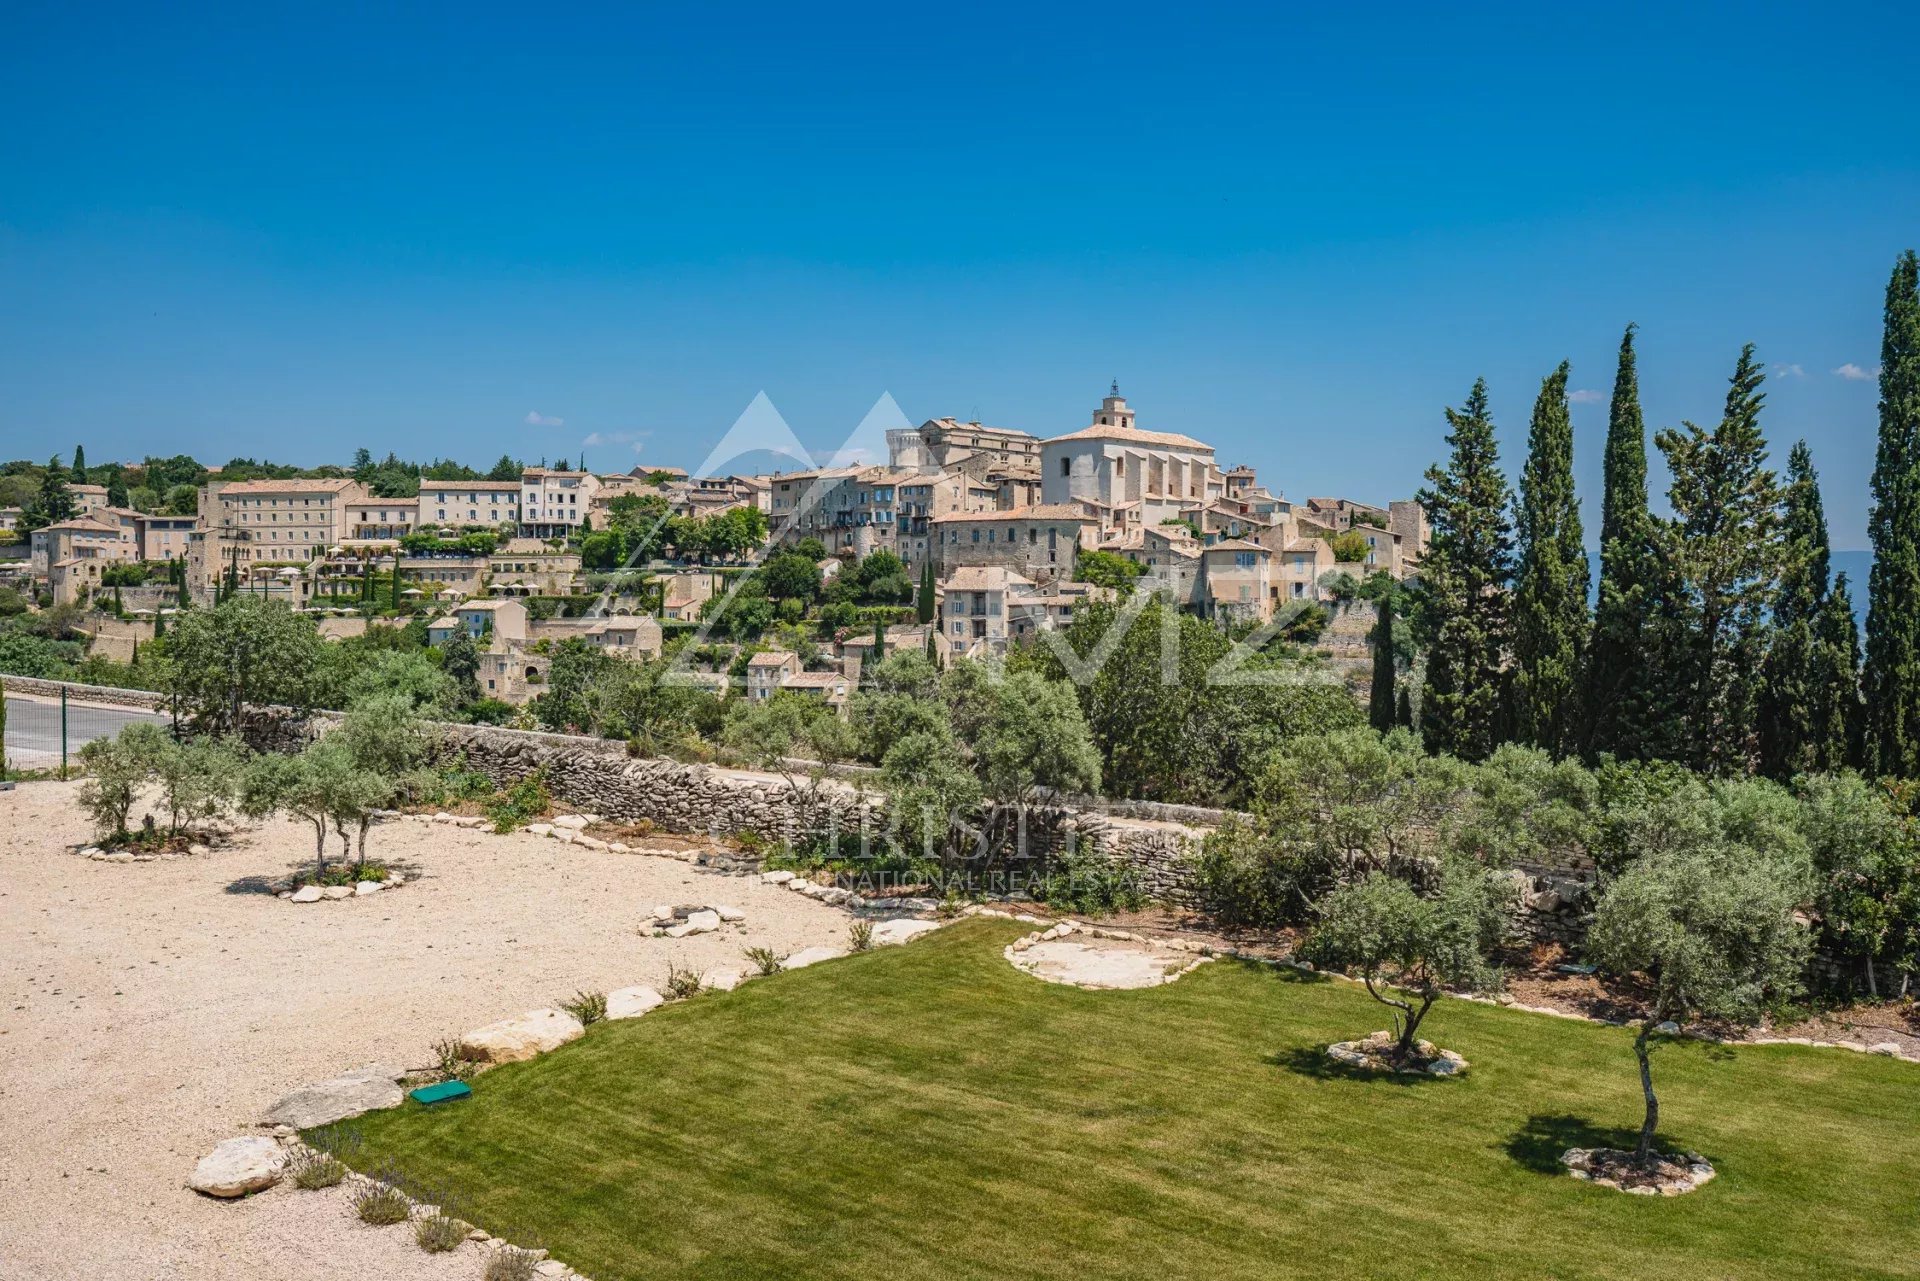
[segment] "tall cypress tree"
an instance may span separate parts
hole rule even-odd
[[[1771,615],[1772,633],[1763,670],[1763,684],[1757,721],[1761,771],[1782,781],[1804,771],[1819,769],[1829,729],[1820,722],[1825,709],[1838,703],[1822,684],[1838,675],[1827,655],[1821,654],[1817,630],[1829,589],[1830,545],[1818,481],[1806,441],[1800,440],[1791,450],[1784,493],[1779,582]]]
[[[76,444],[71,471],[73,483],[78,484],[88,484],[88,472],[85,460],[84,447]]]
[[[1880,380],[1879,439],[1871,486],[1873,507],[1868,521],[1874,558],[1870,579],[1863,681],[1867,719],[1864,744],[1867,767],[1884,775],[1909,776],[1920,774],[1920,265],[1911,249],[1897,261],[1886,291]]]
[[[1384,733],[1394,728],[1396,715],[1395,657],[1393,639],[1394,616],[1393,603],[1390,594],[1382,597],[1378,604],[1378,615],[1372,638],[1373,652],[1369,707],[1369,721],[1373,728]]]
[[[1860,694],[1861,640],[1845,573],[1836,576],[1816,623],[1816,703],[1810,768],[1823,772],[1862,764],[1864,753],[1865,710]]]
[[[1581,668],[1587,639],[1589,574],[1572,466],[1572,429],[1567,398],[1568,364],[1564,362],[1544,380],[1531,417],[1527,460],[1521,476],[1517,521],[1519,564],[1512,608],[1514,675],[1514,729],[1518,739],[1559,755],[1579,746]]]
[[[1632,760],[1660,754],[1663,707],[1656,694],[1655,673],[1648,662],[1648,634],[1655,603],[1650,597],[1655,576],[1654,524],[1648,510],[1646,436],[1637,383],[1636,325],[1628,324],[1621,340],[1604,457],[1604,487],[1600,539],[1600,582],[1585,672],[1586,751],[1590,757],[1608,753]]]
[[[1773,472],[1765,467],[1767,452],[1759,421],[1765,375],[1750,343],[1742,350],[1719,423],[1709,432],[1688,421],[1655,437],[1673,477],[1668,496],[1675,515],[1670,531],[1684,597],[1695,616],[1690,636],[1678,655],[1686,680],[1681,710],[1691,739],[1690,762],[1704,771],[1725,774],[1749,769],[1757,752],[1755,720],[1760,668],[1778,569],[1779,487]]]
[[[1430,547],[1422,560],[1417,615],[1426,653],[1425,681],[1420,708],[1421,729],[1429,749],[1478,760],[1489,754],[1502,741],[1505,718],[1505,665],[1508,636],[1508,594],[1513,548],[1508,486],[1500,467],[1484,378],[1475,382],[1463,409],[1448,409],[1450,459],[1446,467],[1429,467],[1419,498],[1432,530]]]

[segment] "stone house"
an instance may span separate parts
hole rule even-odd
[[[564,538],[575,534],[590,517],[592,501],[601,486],[600,477],[590,472],[528,467],[520,477],[518,515],[521,535],[536,538]],[[423,503],[423,520],[427,518],[428,506]],[[479,510],[468,504],[459,510]]]
[[[798,655],[785,651],[769,651],[753,655],[748,661],[745,674],[745,697],[752,702],[765,701],[780,689],[784,680],[801,672],[802,668]]]
[[[1261,621],[1270,619],[1276,590],[1272,581],[1272,556],[1266,547],[1246,540],[1230,539],[1206,546],[1201,551],[1202,573],[1204,581],[1203,611],[1206,616]]]
[[[1041,469],[1043,500],[1049,504],[1088,499],[1111,508],[1128,501],[1140,503],[1139,523],[1149,526],[1224,496],[1226,486],[1210,445],[1183,435],[1141,430],[1135,424],[1135,413],[1116,389],[1097,408],[1088,428],[1043,442]]]
[[[347,502],[347,539],[358,541],[395,541],[413,532],[419,523],[420,502],[418,498],[385,498],[365,497]]]
[[[853,681],[843,673],[827,671],[803,671],[789,674],[782,678],[778,687],[782,692],[790,692],[820,699],[837,711],[844,711],[853,690]]]
[[[1097,525],[1077,503],[1058,503],[996,511],[956,513],[933,518],[936,571],[949,575],[965,567],[1003,567],[1036,583],[1051,583],[1071,576],[1080,547],[1092,541]]]
[[[512,538],[487,557],[488,582],[491,589],[502,594],[565,596],[585,589],[579,579],[581,560],[579,553],[563,547],[556,549],[543,540],[530,538]]]
[[[464,631],[475,639],[491,636],[495,644],[524,643],[528,637],[528,617],[525,605],[517,599],[466,600],[429,626],[429,641],[438,646],[457,632]]]

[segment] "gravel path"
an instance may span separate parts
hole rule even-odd
[[[72,800],[77,784],[30,783],[0,794],[0,1279],[359,1281],[478,1276],[480,1255],[469,1245],[448,1256],[425,1256],[404,1227],[369,1228],[352,1219],[342,1195],[275,1191],[229,1204],[190,1193],[183,1184],[195,1161],[221,1139],[248,1132],[263,1110],[289,1089],[371,1061],[424,1066],[432,1041],[589,989],[661,982],[670,961],[688,967],[745,966],[742,949],[760,944],[781,952],[846,942],[846,914],[757,881],[702,873],[671,859],[593,851],[524,835],[503,837],[440,825],[393,823],[375,829],[369,850],[420,870],[423,880],[373,897],[296,906],[252,890],[253,878],[276,877],[311,850],[310,830],[276,821],[243,834],[236,845],[198,858],[124,866],[73,857],[89,830]],[[744,926],[674,941],[641,936],[638,924],[657,903],[724,902],[746,912]]]

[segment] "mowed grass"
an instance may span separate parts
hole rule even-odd
[[[526,1232],[597,1281],[627,1278],[1290,1278],[1859,1278],[1920,1276],[1920,1065],[1837,1051],[1676,1043],[1656,1054],[1666,1145],[1701,1150],[1720,1168],[1718,1180],[1686,1198],[1634,1198],[1564,1177],[1554,1160],[1567,1145],[1627,1141],[1641,1106],[1628,1031],[1448,1001],[1430,1019],[1432,1037],[1474,1063],[1464,1079],[1407,1084],[1329,1073],[1318,1051],[1331,1041],[1384,1026],[1383,1012],[1355,987],[1223,960],[1161,990],[1096,994],[1042,983],[1010,969],[999,952],[1024,927],[970,920],[911,943],[813,967],[608,1025],[539,1060],[486,1072],[471,1101],[428,1110],[413,1104],[363,1119],[361,1164],[392,1157],[406,1172],[461,1191],[483,1225]]]

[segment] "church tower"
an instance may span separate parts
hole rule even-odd
[[[1094,413],[1092,425],[1134,429],[1135,413],[1128,406],[1126,400],[1118,392],[1117,379],[1112,382],[1109,394],[1102,400],[1100,408]]]

